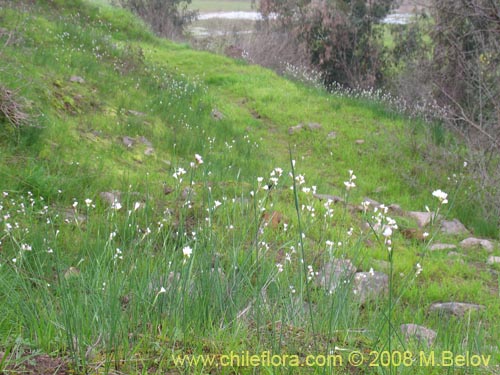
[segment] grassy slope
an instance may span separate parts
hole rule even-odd
[[[2,290],[11,290],[8,304],[3,305],[0,326],[4,348],[16,348],[13,338],[22,337],[26,345],[47,352],[70,352],[76,364],[88,366],[105,359],[106,367],[139,356],[149,368],[166,369],[172,364],[147,358],[167,357],[157,346],[173,351],[214,352],[257,348],[294,353],[320,337],[335,337],[336,345],[354,348],[387,348],[384,302],[359,314],[347,308],[341,295],[332,298],[315,289],[307,293],[297,258],[279,278],[275,273],[275,262],[283,262],[283,253],[296,244],[298,224],[287,174],[290,170],[289,149],[296,160],[296,172],[305,175],[306,186],[317,186],[317,192],[342,195],[349,168],[359,177],[348,199],[357,204],[365,195],[385,203],[398,203],[405,209],[422,210],[426,205],[437,206],[430,194],[436,187],[452,193],[457,187],[447,179],[462,166],[426,165],[424,137],[417,131],[418,125],[390,113],[378,104],[331,96],[319,90],[288,81],[264,69],[152,37],[131,15],[118,10],[58,1],[12,9],[4,4],[0,12],[1,27],[13,31],[13,42],[1,52],[0,82],[27,99],[37,127],[17,132],[3,122],[0,152],[0,189],[9,195],[3,197],[4,224],[18,222],[21,228],[2,234]],[[426,245],[406,240],[398,234],[395,238],[395,294],[400,297],[393,323],[418,322],[439,331],[438,349],[459,350],[464,335],[476,334],[466,347],[477,352],[498,344],[498,281],[485,264],[486,251],[464,253],[470,267],[439,253],[426,253]],[[330,255],[325,249],[325,240],[343,241],[334,254],[351,258],[359,269],[368,270],[376,259],[387,259],[386,247],[358,229],[363,219],[338,207],[332,217],[324,216],[324,206],[307,194],[299,193],[300,202],[315,207],[317,216],[304,209],[305,261],[317,270]],[[430,302],[458,299],[488,305],[487,313],[452,332],[444,319],[425,313]],[[281,212],[291,228],[286,233],[274,227],[259,234],[260,208]],[[123,202],[133,213],[115,214],[99,198],[99,191],[125,191]],[[258,189],[257,176],[267,176],[276,166],[286,170],[278,189],[269,195]],[[161,295],[156,293],[165,282],[165,268],[179,273],[182,283]],[[302,122],[319,122],[324,129],[288,136],[288,128]],[[154,155],[145,155],[146,145],[139,142],[129,148],[123,145],[122,137],[145,137],[153,144]],[[313,328],[299,301],[313,303],[318,315]],[[196,254],[188,271],[181,255],[184,246],[191,246]],[[82,354],[102,335],[94,361]],[[192,209],[181,195],[192,179],[193,183]],[[250,303],[254,308],[251,317],[235,324],[236,318]],[[216,264],[226,272],[224,278],[201,272]],[[262,327],[279,319],[284,325],[263,334]],[[203,156],[204,164],[198,168],[190,168],[195,152]],[[188,170],[182,182],[171,176],[179,166]],[[416,262],[422,263],[425,272],[417,278],[412,277]],[[370,334],[350,334],[348,328],[368,327]],[[225,116],[218,122],[210,114],[215,107]],[[134,201],[145,201],[146,208],[134,212]],[[163,195],[163,182],[175,189],[171,195]],[[299,290],[299,300],[288,292],[290,284]],[[319,350],[328,350],[328,340],[319,339]],[[84,77],[84,83],[69,82],[72,75]],[[354,239],[345,235],[350,225],[356,229]],[[117,247],[126,253],[122,263],[118,263]],[[268,303],[260,294],[264,286],[272,302]],[[205,337],[201,342],[190,340],[194,332]],[[74,278],[68,267],[78,267],[82,271]],[[22,243],[31,244],[36,251],[24,252]],[[91,199],[98,206],[85,208],[85,198]],[[48,258],[47,248],[55,249],[56,259]],[[275,334],[288,337],[284,348]],[[111,233],[119,233],[116,242],[109,240]],[[127,306],[119,305],[124,298],[132,300]],[[122,365],[138,369],[133,361]],[[253,202],[250,191],[259,191]],[[214,201],[224,202],[215,210]],[[335,139],[326,136],[335,130]]]

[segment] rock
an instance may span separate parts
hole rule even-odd
[[[145,113],[133,110],[127,110],[127,114],[130,115],[136,116],[138,117],[142,117],[147,115]]]
[[[371,270],[370,272],[359,272],[355,274],[354,279],[354,286],[353,291],[355,296],[361,304],[365,303],[367,301],[376,299],[380,296],[387,294],[388,290],[389,280],[388,276],[384,273]]]
[[[273,211],[271,212],[264,212],[261,217],[262,222],[264,227],[270,226],[273,229],[277,229],[280,227],[281,223],[285,223],[282,213],[277,211]]]
[[[431,245],[429,248],[429,250],[433,251],[446,250],[452,250],[457,248],[457,246],[452,244],[447,244],[438,243]]]
[[[153,146],[153,145],[146,137],[142,136],[139,138],[139,142],[143,143],[146,146],[150,148],[154,147]]]
[[[314,194],[313,196],[321,201],[325,200],[326,201],[330,200],[334,203],[344,203],[344,201],[341,197],[333,195],[323,194]]]
[[[153,154],[154,154],[154,148],[150,147],[147,147],[144,152],[144,155],[149,156]]]
[[[451,315],[454,315],[458,317],[461,317],[465,315],[465,313],[472,311],[477,311],[485,309],[485,306],[481,305],[467,303],[455,302],[447,302],[445,303],[435,303],[430,306],[429,311],[434,312],[440,312]]]
[[[123,136],[125,137],[122,137],[122,141],[125,146],[129,148],[133,146],[135,142],[136,141],[132,138],[127,136]]]
[[[121,192],[117,191],[114,191],[110,192],[101,192],[99,195],[101,198],[103,200],[110,205],[112,205],[116,202],[120,203],[121,201]]]
[[[489,256],[488,261],[487,259],[487,263],[491,265],[494,264],[500,264],[500,256]]]
[[[290,135],[294,134],[302,130],[303,126],[303,124],[298,124],[300,125],[293,126],[288,129],[289,136]]]
[[[217,121],[224,119],[224,115],[218,109],[214,108],[211,113],[212,118]]]
[[[415,220],[416,220],[417,224],[421,229],[429,224],[430,224],[434,217],[436,220],[435,213],[428,212],[408,211],[406,215]]]
[[[307,126],[308,129],[312,131],[318,130],[322,130],[322,125],[318,123],[308,123]]]
[[[319,272],[316,281],[319,286],[329,291],[329,292],[333,292],[337,288],[343,283],[349,283],[356,271],[356,268],[349,259],[333,259],[332,261],[325,263]]]
[[[361,139],[359,139],[355,141],[355,144],[360,145],[364,144],[365,142],[365,140]]]
[[[337,137],[337,133],[334,131],[330,132],[329,132],[327,136],[328,139],[335,139]]]
[[[469,234],[469,232],[465,226],[457,219],[454,219],[450,221],[444,220],[441,223],[441,232],[445,234],[452,235],[456,235]]]
[[[468,249],[479,246],[489,252],[493,252],[494,246],[492,242],[488,240],[484,239],[480,239],[472,237],[468,237],[470,238],[465,239],[459,243],[459,246],[463,248]]]
[[[425,232],[420,229],[408,228],[404,229],[399,230],[401,233],[406,239],[420,241],[425,241],[426,237]]]
[[[75,267],[71,266],[65,271],[64,276],[65,279],[68,280],[71,278],[75,277],[80,275],[80,270]]]
[[[181,195],[181,196],[184,200],[189,199],[191,199],[196,196],[195,190],[190,187],[185,187],[182,192]]]
[[[67,209],[63,209],[62,214],[63,218],[66,223],[73,223],[78,225],[85,222],[88,218],[84,215],[79,213],[73,208],[69,208]]]
[[[396,204],[390,204],[388,207],[388,211],[395,214],[399,215],[403,215],[404,212],[400,205]]]
[[[412,338],[416,338],[419,343],[424,342],[430,347],[433,343],[437,335],[436,332],[426,327],[414,324],[402,324],[400,327],[401,331],[404,336],[406,341],[408,341]]]
[[[85,81],[82,77],[78,76],[74,75],[76,76],[71,76],[69,80],[69,81],[73,83],[77,83],[81,84],[85,83]]]

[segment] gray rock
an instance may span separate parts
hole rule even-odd
[[[342,284],[345,283],[350,282],[352,278],[356,271],[356,268],[349,259],[333,259],[333,261],[325,263],[323,267],[320,270],[316,279],[317,284],[321,287],[331,292],[332,292]]]
[[[154,148],[150,147],[147,147],[144,152],[144,155],[149,156],[154,154]]]
[[[337,133],[334,131],[330,132],[329,132],[327,136],[328,139],[335,139],[337,137]]]
[[[127,110],[127,114],[130,115],[140,117],[146,116],[146,114],[142,112],[133,110]]]
[[[223,113],[218,110],[219,109],[214,108],[211,113],[212,118],[217,121],[224,119],[224,117]]]
[[[487,259],[487,263],[491,265],[492,264],[500,264],[500,256],[489,256],[488,261]]]
[[[291,135],[296,133],[302,130],[303,128],[303,124],[298,124],[300,125],[293,126],[288,129],[288,133]]]
[[[69,80],[69,81],[73,83],[77,83],[81,84],[85,83],[85,81],[82,77],[78,76],[74,75],[76,76],[71,76]]]
[[[322,130],[322,128],[323,128],[321,124],[317,123],[308,123],[307,126],[308,129],[312,131],[318,130]]]
[[[408,211],[407,216],[415,220],[420,228],[422,228],[426,226],[431,223],[431,221],[436,219],[435,214],[435,213],[428,212]]]
[[[384,273],[373,271],[369,272],[360,272],[355,274],[354,279],[354,286],[353,291],[356,299],[362,304],[370,300],[375,300],[380,297],[386,295],[388,291],[389,280],[388,276]]]
[[[460,247],[467,249],[473,248],[474,247],[478,247],[478,246],[488,251],[488,252],[492,252],[494,248],[494,246],[492,242],[488,240],[484,239],[480,239],[472,237],[468,237],[470,238],[465,239],[459,243]]]
[[[485,309],[485,306],[481,305],[467,303],[455,302],[448,302],[444,303],[435,303],[430,306],[429,311],[434,312],[441,312],[450,315],[454,315],[458,317],[462,317],[468,312],[473,311],[477,311]]]
[[[154,147],[153,146],[152,142],[149,141],[146,137],[142,136],[140,137],[139,138],[139,142],[143,143],[146,146],[150,148]]]
[[[313,196],[321,201],[326,201],[330,200],[334,203],[344,203],[344,201],[341,197],[333,195],[323,194],[314,194]]]
[[[452,244],[447,244],[438,243],[431,245],[429,249],[432,251],[447,250],[453,250],[457,248],[457,246]]]
[[[403,215],[404,212],[400,205],[396,204],[390,204],[388,207],[388,211],[395,214],[399,215]]]
[[[468,234],[469,232],[465,226],[457,219],[454,219],[450,221],[444,220],[441,223],[441,228],[440,228],[442,233],[450,235],[459,235]]]
[[[406,341],[408,341],[414,337],[419,342],[424,342],[430,347],[433,343],[437,335],[436,332],[426,327],[414,324],[402,324],[400,327],[401,331],[404,336]]]
[[[67,223],[73,223],[78,225],[85,222],[87,220],[87,216],[80,213],[73,208],[62,209],[62,216],[63,220]]]
[[[112,205],[116,202],[121,202],[121,192],[119,191],[113,191],[109,192],[102,192],[99,194],[100,198],[110,205]]]
[[[189,199],[191,199],[196,196],[196,192],[190,187],[185,187],[182,192],[181,195],[181,196],[184,200]]]
[[[125,146],[129,148],[133,146],[135,142],[136,141],[132,138],[127,136],[123,136],[125,137],[122,137],[122,141]]]
[[[355,141],[355,144],[360,145],[364,144],[365,142],[365,140],[361,139],[359,139]]]

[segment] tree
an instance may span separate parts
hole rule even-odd
[[[185,26],[196,17],[196,12],[187,9],[192,0],[118,0],[119,4],[135,13],[151,26],[154,32],[158,35],[165,37],[175,38],[181,36]]]
[[[266,16],[275,15],[278,25],[293,34],[299,43],[304,43],[309,53],[312,64],[322,72],[326,84],[338,83],[342,85],[362,87],[374,87],[382,81],[383,59],[383,48],[381,42],[381,29],[376,27],[389,11],[394,0],[260,0],[260,10]]]

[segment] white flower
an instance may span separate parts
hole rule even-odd
[[[421,273],[423,269],[421,265],[418,262],[416,265],[416,276],[417,276]]]
[[[92,205],[92,200],[88,198],[86,200],[85,198],[85,203],[87,207],[90,207],[91,203]]]
[[[197,165],[203,164],[203,160],[201,156],[199,154],[195,154],[196,163],[199,164]]]
[[[436,190],[431,194],[435,197],[438,198],[441,203],[444,204],[448,203],[447,197],[447,193],[444,192],[439,189],[437,190]]]
[[[214,202],[214,209],[218,207],[222,204],[220,201],[216,200]]]
[[[112,209],[117,210],[117,211],[121,209],[122,207],[121,203],[116,200],[115,200],[111,206]]]
[[[349,189],[356,187],[355,183],[351,181],[345,181],[344,184],[345,185],[347,190],[351,190]]]
[[[393,232],[391,227],[390,226],[386,226],[382,234],[383,234],[383,236],[387,238],[392,236],[392,234]]]
[[[183,251],[183,255],[189,259],[192,254],[192,248],[188,246],[186,246],[181,250]]]
[[[30,245],[26,244],[22,243],[24,244],[21,244],[21,250],[24,251],[31,251],[32,249],[32,247]]]
[[[134,211],[136,211],[141,207],[141,203],[139,202],[135,202],[134,205]]]
[[[159,290],[158,294],[166,293],[166,289],[162,286],[160,289],[160,292]]]

